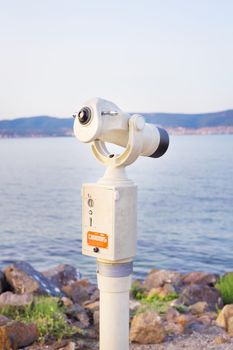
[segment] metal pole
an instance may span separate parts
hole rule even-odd
[[[129,292],[131,284],[132,270],[132,262],[117,264],[102,263],[98,261],[97,275],[98,285],[100,292],[100,350],[129,350]]]

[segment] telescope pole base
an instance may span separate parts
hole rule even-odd
[[[118,277],[114,277],[104,276],[97,272],[98,287],[100,291],[100,343],[99,350],[129,350],[129,293],[132,275],[130,274],[126,276]],[[113,270],[117,270],[117,264],[111,265],[111,267],[114,276],[118,275]],[[105,264],[99,263],[99,265],[108,265],[110,264]]]

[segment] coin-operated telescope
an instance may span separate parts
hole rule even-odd
[[[92,151],[98,160],[107,166],[105,174],[96,184],[84,184],[82,188],[82,253],[97,258],[97,273],[98,287],[100,291],[100,350],[129,350],[129,292],[133,267],[133,258],[136,253],[137,227],[137,188],[132,181],[127,178],[125,171],[125,167],[131,164],[140,156],[146,156],[154,158],[161,157],[167,150],[169,143],[168,133],[163,129],[147,123],[141,115],[136,114],[132,116],[124,112],[111,102],[99,98],[95,98],[88,101],[82,105],[80,111],[74,115],[74,135],[82,142],[91,144]],[[122,153],[114,154],[108,150],[106,143],[111,143],[123,147]]]

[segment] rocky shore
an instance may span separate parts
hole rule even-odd
[[[6,267],[0,274],[0,350],[21,349],[39,350],[51,349],[72,350],[76,349],[91,350],[98,350],[99,304],[99,292],[97,286],[84,279],[80,279],[75,268],[69,265],[59,265],[54,268],[41,272],[34,269],[29,263],[20,261]],[[233,349],[233,273],[229,273],[223,276],[204,272],[192,272],[185,275],[175,271],[158,270],[152,270],[143,281],[133,281],[130,294],[130,349],[135,350],[226,349]]]

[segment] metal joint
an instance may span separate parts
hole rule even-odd
[[[131,275],[133,271],[133,261],[130,262],[117,264],[117,263],[112,264],[99,262],[97,260],[97,273],[105,277],[114,277],[112,278],[125,277]]]

